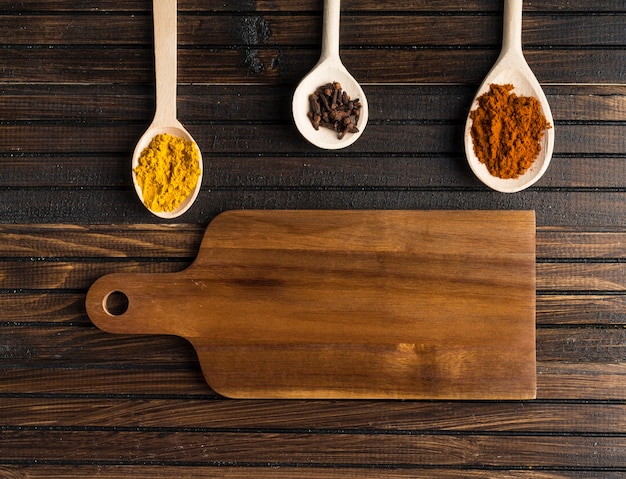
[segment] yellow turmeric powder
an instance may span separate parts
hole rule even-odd
[[[478,98],[479,107],[470,113],[470,117],[473,121],[471,128],[474,152],[479,160],[485,164],[491,175],[505,179],[517,178],[525,173],[532,165],[541,150],[540,142],[546,129],[552,128],[542,112],[540,102],[534,97],[519,96],[511,92],[514,87],[510,84],[503,85],[491,84],[490,90]]]
[[[165,133],[156,135],[141,153],[138,161],[138,165],[134,170],[137,181],[141,189],[144,203],[148,209],[157,212],[171,212],[178,208],[181,204],[195,189],[200,176],[199,156],[199,150],[194,142]]]

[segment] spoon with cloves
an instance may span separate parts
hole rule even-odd
[[[294,121],[302,136],[315,146],[325,149],[338,149],[346,147],[354,143],[363,132],[368,120],[368,106],[366,97],[360,85],[344,66],[339,55],[340,9],[340,0],[325,0],[324,5],[321,55],[319,61],[314,67],[301,81],[294,92],[292,104],[292,110]],[[316,129],[308,116],[310,109],[310,95],[315,93],[322,85],[338,83],[345,92],[354,100],[358,99],[361,104],[355,132],[349,132],[342,136],[332,129],[321,127]]]

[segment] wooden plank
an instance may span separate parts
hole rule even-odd
[[[7,65],[6,82],[62,82],[69,75],[78,83],[109,84],[113,82],[153,84],[152,55],[142,48],[108,49],[95,49],[77,46],[73,48],[4,49],[0,51],[0,63]],[[349,70],[365,86],[369,83],[458,83],[477,86],[496,60],[499,49],[480,50],[432,49],[359,49],[342,49],[342,59]],[[294,85],[309,71],[319,58],[319,49],[284,49],[277,46],[246,48],[191,49],[179,51],[179,83],[249,83],[271,85]],[[560,50],[556,49],[526,51],[526,59],[541,83],[620,83],[624,75],[623,67],[626,63],[626,53],[618,49],[571,50],[566,48]],[[598,61],[607,66],[597,69]]]
[[[77,84],[10,84],[3,84],[0,105],[7,113],[7,122],[50,120],[83,123],[113,122],[132,123],[148,123],[154,111],[154,88],[142,85],[115,84],[103,85]],[[240,123],[247,124],[264,121],[286,122],[284,106],[292,100],[293,88],[288,86],[252,85],[179,84],[177,104],[180,117],[193,124],[214,123]],[[390,122],[411,121],[415,123],[440,122],[463,123],[476,89],[473,85],[440,84],[436,85],[406,84],[395,85],[367,84],[367,90],[371,120]],[[626,115],[626,86],[618,85],[543,85],[553,110],[556,122],[611,122],[623,120]]]
[[[552,259],[580,258],[597,259],[624,258],[626,254],[624,247],[626,243],[626,228],[611,229],[597,226],[588,230],[577,228],[572,229],[547,227],[537,229],[537,254],[539,258]]]
[[[417,466],[471,468],[528,469],[538,467],[569,468],[574,460],[578,469],[598,470],[598,464],[612,464],[613,468],[624,468],[626,464],[626,439],[620,436],[570,435],[565,442],[561,436],[499,434],[495,436],[487,435],[430,434],[426,433],[410,435],[381,434],[373,441],[368,433],[348,433],[326,434],[321,442],[318,434],[303,432],[284,432],[280,434],[260,432],[217,432],[210,434],[199,432],[116,430],[94,428],[70,431],[44,428],[8,428],[3,431],[0,441],[5,457],[16,462],[31,463],[34,452],[40,462],[69,463],[100,462],[128,465],[151,464],[187,466],[229,464],[233,465],[270,464],[276,467],[305,464],[309,467],[348,467],[370,462],[380,466]]]
[[[597,325],[601,326],[622,325],[626,323],[626,295],[620,294],[590,294],[585,292],[581,294],[555,294],[545,295],[539,294],[537,298],[537,322],[541,325],[556,325],[560,324],[579,325]]]
[[[6,397],[0,404],[0,414],[7,419],[6,424],[15,428],[39,426],[50,428],[81,429],[98,425],[102,428],[134,428],[141,430],[156,428],[173,431],[197,430],[210,434],[217,431],[286,430],[311,431],[320,434],[331,432],[359,432],[367,422],[369,434],[450,433],[469,434],[481,432],[485,434],[515,433],[548,434],[554,435],[579,434],[620,435],[625,428],[626,406],[619,402],[602,402],[594,403],[558,401],[492,402],[388,402],[383,409],[378,401],[235,401],[218,398],[212,400],[192,398],[146,399],[140,401],[119,396],[115,397],[61,398],[16,398]]]
[[[541,290],[560,291],[591,291],[622,292],[626,291],[625,264],[621,262],[611,262],[607,263],[542,263],[537,265],[538,275],[537,288]]]
[[[106,367],[113,362],[119,367],[132,368],[153,368],[166,367],[176,369],[193,369],[197,367],[197,357],[187,342],[181,339],[161,336],[106,335],[89,324],[74,326],[43,327],[5,326],[0,329],[6,337],[2,369],[8,369],[28,364],[34,368],[59,367],[71,368],[73,364],[81,364],[85,367]]]
[[[282,188],[274,187],[201,190],[198,199],[184,217],[185,223],[205,225],[222,211],[246,209],[309,209],[452,210],[536,210],[538,226],[550,226],[566,227],[576,225],[587,229],[601,224],[610,228],[626,225],[626,195],[623,191],[585,189],[581,191],[530,189],[518,194],[505,196],[481,188],[464,190],[462,195],[455,189],[403,188],[380,189],[363,187],[339,189],[322,187]],[[61,190],[54,188],[22,188],[16,190],[0,188],[0,216],[3,222],[62,223],[91,223],[154,224],[156,220],[137,199],[134,190],[82,189]],[[101,208],[104,203],[109,208]]]
[[[168,262],[175,258],[179,261],[189,261],[196,256],[205,229],[199,225],[179,224],[110,225],[106,224],[95,225],[45,224],[38,225],[28,224],[21,225],[9,224],[0,224],[0,234],[2,238],[0,245],[0,262],[5,258],[25,258],[41,260],[49,259],[70,261],[70,258],[89,258],[94,262],[107,258],[114,258],[123,263],[129,259],[166,258]]]
[[[501,5],[490,0],[431,0],[427,4],[417,3],[407,3],[400,0],[390,0],[382,4],[375,0],[362,0],[357,4],[346,6],[345,10],[380,12],[390,11],[407,12],[427,12],[434,13],[464,11],[474,11],[478,13],[492,12],[496,13],[501,12]],[[289,12],[298,11],[305,12],[322,11],[319,2],[315,0],[259,0],[252,2],[245,0],[236,0],[226,3],[218,1],[188,0],[180,0],[179,5],[179,12],[252,12],[256,11],[277,12]],[[147,12],[150,6],[144,0],[129,0],[123,3],[112,0],[100,0],[96,9],[91,5],[76,5],[70,0],[51,0],[43,4],[36,0],[21,0],[19,4],[8,4],[0,9],[2,13],[12,14],[20,12],[30,12],[39,13],[52,11],[57,12],[76,12],[98,14],[109,14],[117,12]],[[538,4],[530,3],[524,7],[530,12],[611,12],[616,13],[625,12],[626,8],[621,0],[609,0],[599,3],[593,0],[580,0],[574,4],[566,0],[545,0]]]
[[[40,367],[29,367],[24,365],[0,369],[0,391],[3,396],[2,401],[7,397],[39,396],[47,398],[90,397],[106,397],[110,398],[124,396],[139,401],[150,398],[200,398],[206,400],[212,400],[218,397],[207,385],[198,366],[186,368],[158,367],[142,367],[131,369],[116,366],[109,357],[108,366],[91,368],[78,365],[72,367],[66,363],[62,364],[57,368],[52,364]]]
[[[14,326],[37,324],[53,324],[58,323],[67,325],[90,324],[85,317],[84,304],[84,294],[74,293],[66,293],[43,291],[28,293],[13,291],[0,294],[0,310],[2,317],[0,321],[0,331],[9,325]]]
[[[621,325],[614,328],[586,328],[578,329],[570,328],[566,329],[558,328],[541,328],[537,330],[537,356],[540,361],[547,362],[565,362],[570,364],[580,362],[618,364],[626,361],[626,350],[624,346],[626,339],[626,332]]]
[[[70,258],[115,258],[122,262],[129,258],[175,258],[186,260],[194,258],[197,253],[205,228],[199,225],[181,223],[169,224],[81,224],[0,224],[0,230],[3,240],[0,244],[0,257],[21,258],[45,257]]]
[[[546,399],[564,399],[583,400],[587,399],[600,400],[621,400],[626,398],[626,366],[622,363],[591,363],[577,362],[573,363],[563,362],[539,362],[537,370],[538,376],[538,397]]]
[[[82,125],[73,123],[58,125],[43,122],[8,124],[5,128],[7,135],[0,139],[0,150],[19,155],[26,153],[77,154],[76,139],[80,139],[80,152],[92,154],[100,152],[131,154],[143,125],[105,124]],[[458,171],[462,172],[464,164],[464,151],[459,139],[462,127],[458,124],[401,123],[390,126],[372,119],[360,140],[350,147],[350,154],[375,155],[386,150],[388,156],[399,155],[406,157],[432,155],[453,155],[460,164]],[[239,148],[245,147],[245,155],[249,158],[259,154],[274,156],[294,155],[295,157],[321,154],[313,149],[297,133],[293,124],[267,124],[235,124],[227,128],[223,126],[188,124],[189,128],[202,151],[225,154],[236,155]],[[620,123],[592,124],[557,124],[560,146],[555,149],[555,155],[596,155],[601,157],[611,155],[622,155],[626,148],[626,125]],[[52,145],[47,140],[51,136],[57,139]],[[106,145],[101,142],[110,138]]]
[[[341,25],[341,48],[382,46],[387,49],[403,46],[433,48],[467,46],[493,49],[501,37],[502,15],[477,15],[475,11],[461,10],[452,15],[432,15],[432,11],[422,15],[411,12],[394,12],[381,15],[362,14],[351,10],[343,13]],[[288,15],[257,11],[227,15],[216,15],[210,11],[201,11],[194,15],[180,14],[178,20],[178,42],[180,47],[199,47],[214,48],[218,45],[245,46],[293,45],[299,47],[319,48],[321,40],[322,19],[320,14],[312,15],[308,12],[292,13]],[[34,15],[0,15],[0,29],[16,32],[10,39],[11,45],[71,45],[122,46],[136,45],[151,47],[151,10],[140,14],[133,12],[113,12],[108,16],[115,14],[116,29],[107,28],[101,17],[90,12],[68,16],[38,14]],[[525,11],[523,27],[524,48],[531,49],[547,45],[580,49],[594,47],[621,46],[625,38],[620,17],[593,14],[583,15],[578,12],[572,15],[562,12],[557,15],[536,15]],[[429,42],[423,45],[425,37]]]
[[[8,291],[18,291],[22,289],[31,290],[51,290],[55,289],[70,290],[85,287],[104,274],[115,272],[174,272],[182,270],[189,265],[190,260],[185,260],[162,263],[157,265],[149,259],[139,260],[130,260],[123,263],[105,262],[87,262],[69,263],[65,261],[40,261],[34,258],[31,262],[17,261],[0,263],[0,289]]]
[[[398,153],[387,155],[372,153],[338,156],[309,156],[303,152],[292,154],[259,153],[255,156],[227,154],[214,153],[206,163],[202,189],[208,190],[239,189],[292,189],[296,188],[343,189],[363,188],[384,190],[413,189],[433,190],[438,189],[475,189],[479,186],[460,153]],[[82,153],[20,154],[1,159],[5,174],[0,180],[2,187],[66,189],[70,195],[78,188],[131,188],[130,167],[130,152],[121,151],[116,153]],[[605,155],[583,154],[573,156],[556,154],[549,169],[539,183],[539,187],[579,191],[591,188],[621,190],[626,181],[626,170],[622,168],[625,157],[614,154]],[[381,169],[380,173],[372,175],[373,169]]]
[[[12,478],[11,474],[27,474],[30,479],[48,479],[52,477],[67,479],[71,478],[96,477],[104,479],[124,479],[131,477],[138,479],[153,479],[157,477],[176,477],[180,479],[195,479],[199,477],[207,477],[225,479],[242,479],[252,477],[259,479],[343,479],[378,478],[383,474],[389,479],[459,479],[459,469],[429,468],[421,466],[413,468],[391,469],[387,467],[378,468],[373,466],[366,468],[352,467],[340,468],[336,467],[322,468],[255,466],[202,466],[186,467],[141,465],[137,466],[127,465],[108,466],[104,465],[35,465],[29,464],[17,466],[0,466],[0,472]],[[545,470],[484,470],[463,468],[462,477],[470,479],[622,479],[623,472],[600,471]]]

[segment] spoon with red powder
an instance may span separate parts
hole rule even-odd
[[[465,127],[464,138],[466,157],[473,172],[486,185],[495,190],[508,193],[517,192],[527,188],[539,180],[548,168],[553,153],[554,141],[554,131],[552,114],[546,97],[537,79],[524,58],[522,50],[522,14],[523,0],[505,0],[503,18],[503,41],[500,55],[476,93]],[[515,109],[499,108],[504,101],[494,102],[485,101],[485,95],[492,93],[492,86],[512,85],[512,100],[517,101],[538,102],[537,122],[541,122],[539,127],[541,131],[537,138],[536,156],[529,161],[525,159],[531,165],[518,168],[521,173],[517,176],[513,173],[508,173],[511,163],[519,160],[521,147],[515,138],[529,130],[528,119],[518,118],[497,118],[503,111],[515,114]],[[479,108],[489,108],[489,105],[498,105],[497,109],[481,116],[493,116],[494,125],[479,132],[472,130],[475,118],[481,115]],[[485,140],[493,145],[506,144],[506,148],[492,149],[488,154],[478,146],[481,140]],[[500,124],[513,125],[507,132],[503,133]],[[490,156],[491,168],[486,165],[485,156]],[[498,134],[508,135],[506,140],[497,138]],[[537,123],[529,126],[537,127]]]

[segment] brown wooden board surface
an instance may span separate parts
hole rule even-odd
[[[196,261],[184,271],[170,274],[111,274],[98,280],[87,294],[87,312],[96,325],[109,332],[178,335],[190,340],[197,352],[207,381],[218,393],[239,398],[533,399],[536,395],[535,336],[535,212],[506,211],[284,211],[232,211],[221,214],[209,224]],[[128,306],[119,311],[109,305],[113,296],[123,296]]]

